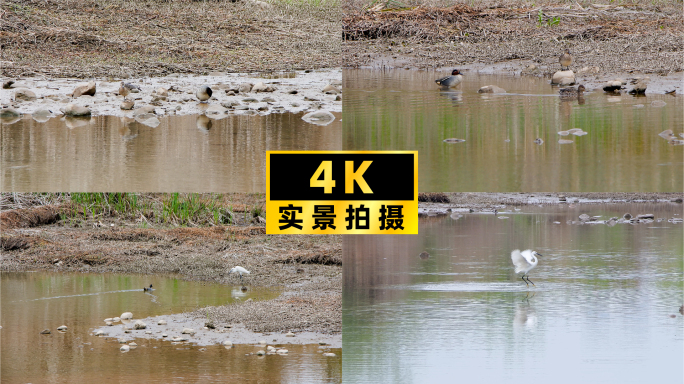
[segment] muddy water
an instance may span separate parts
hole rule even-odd
[[[123,378],[140,382],[246,382],[341,382],[341,359],[322,357],[318,345],[287,345],[289,355],[260,358],[253,353],[262,348],[255,345],[238,345],[230,349],[219,346],[200,347],[190,344],[173,344],[168,341],[137,339],[138,347],[126,353],[120,352],[117,339],[91,336],[91,330],[104,324],[103,319],[129,311],[137,318],[188,311],[210,305],[220,305],[236,300],[275,298],[278,291],[253,289],[243,293],[236,287],[215,284],[191,282],[157,276],[117,275],[113,274],[62,274],[38,272],[34,273],[0,273],[1,292],[0,333],[1,357],[0,382],[63,383],[119,382]],[[150,293],[143,292],[142,287],[153,283],[155,290]],[[65,333],[56,331],[59,325],[67,325],[69,330]],[[53,332],[49,335],[38,334],[46,327]]]
[[[463,85],[448,91],[441,91],[433,80],[447,74],[441,72],[398,70],[348,70],[343,73],[345,92],[343,111],[344,118],[344,150],[419,150],[419,191],[607,191],[681,191],[684,187],[684,146],[673,146],[657,134],[671,128],[678,136],[684,125],[684,97],[649,94],[645,97],[621,96],[608,96],[600,89],[586,94],[582,101],[560,101],[557,88],[552,88],[546,79],[497,75],[479,75],[473,71],[466,72]],[[507,89],[508,95],[477,94],[480,87],[492,84]],[[589,133],[584,136],[560,136],[557,132],[579,127]],[[442,141],[448,137],[467,140],[453,145]],[[651,106],[653,101],[665,101],[665,107]],[[559,139],[573,140],[573,144],[559,144]],[[545,141],[541,146],[533,143],[538,137]]]
[[[212,120],[202,116],[161,116],[159,125],[153,128],[126,117],[100,116],[89,119],[73,119],[53,118],[44,123],[35,122],[30,116],[9,124],[1,122],[2,174],[0,178],[3,191],[108,191],[197,192],[265,192],[265,150],[308,149],[341,150],[341,132],[340,113],[334,122],[324,127],[307,123],[301,119],[303,113],[288,113],[263,116],[240,116],[232,115],[220,120]]]
[[[615,206],[585,205],[524,209],[507,213],[508,219],[500,219],[491,214],[466,214],[456,220],[446,216],[421,220],[418,236],[351,236],[344,239],[343,355],[345,380],[356,383],[429,383],[453,381],[491,383],[549,382],[560,383],[599,382],[642,383],[656,376],[660,382],[679,383],[684,379],[681,364],[684,358],[683,318],[678,311],[684,295],[682,225],[664,221],[647,224],[587,225],[566,224],[583,213],[606,218],[631,214],[654,213],[659,219],[682,218],[682,204],[626,204]],[[513,271],[510,253],[515,248],[533,248],[543,255],[529,277],[536,285],[528,288]],[[426,250],[431,256],[425,261],[417,255]]]

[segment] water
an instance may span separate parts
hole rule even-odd
[[[684,146],[673,146],[657,134],[671,128],[679,135],[684,124],[683,100],[681,96],[649,95],[645,97],[621,96],[606,96],[601,89],[585,95],[583,104],[573,101],[561,101],[546,79],[497,75],[478,75],[472,71],[466,72],[463,85],[448,91],[440,91],[433,80],[446,75],[442,72],[397,70],[388,71],[347,69],[343,74],[345,91],[343,111],[344,150],[419,150],[419,190],[424,192],[437,191],[503,191],[590,191],[595,192],[684,191]],[[506,95],[478,94],[477,90],[483,85],[497,85],[509,91]],[[589,133],[584,136],[560,136],[556,132],[579,127]],[[443,143],[446,138],[466,139],[463,143],[453,144]],[[668,104],[663,107],[651,107],[651,101],[663,100]],[[574,140],[573,144],[558,144],[560,138]],[[543,138],[544,145],[534,144],[535,138]]]
[[[502,221],[491,214],[466,214],[456,221],[448,217],[421,219],[418,236],[349,236],[344,239],[343,353],[345,381],[356,383],[417,383],[460,382],[495,383],[546,382],[563,383],[596,382],[644,383],[656,379],[662,383],[681,383],[684,378],[681,364],[684,358],[683,318],[677,310],[683,303],[683,226],[665,221],[648,224],[574,225],[565,223],[584,213],[607,217],[651,213],[661,218],[682,217],[682,204],[624,204],[615,206],[583,205],[540,208],[528,207],[504,214],[510,218]],[[537,286],[529,288],[514,274],[509,252],[516,249],[532,248],[542,254],[538,267],[530,271],[530,278]],[[423,250],[430,253],[429,259],[421,260],[418,256]]]
[[[205,382],[243,382],[247,383],[268,382],[341,382],[341,359],[322,358],[317,345],[288,345],[289,354],[285,356],[269,356],[262,358],[250,354],[264,348],[252,345],[238,345],[230,349],[219,346],[209,346],[203,351],[198,346],[182,344],[173,346],[169,341],[137,339],[138,347],[127,353],[120,353],[117,339],[91,336],[91,329],[103,326],[105,318],[118,316],[125,311],[131,311],[136,319],[195,310],[202,307],[229,303],[237,298],[258,300],[274,298],[280,293],[276,290],[252,289],[243,294],[238,287],[209,283],[191,282],[160,276],[29,272],[25,273],[0,273],[1,324],[0,337],[0,382],[64,383],[119,382],[123,380],[166,383]],[[142,291],[142,287],[151,284],[156,288],[151,294]],[[67,333],[59,333],[56,328],[63,324],[68,326]],[[39,334],[45,327],[53,332],[49,335]]]
[[[341,124],[338,113],[336,121],[327,126],[312,125],[301,120],[302,113],[294,114],[287,113],[262,116],[233,115],[221,120],[210,120],[203,116],[159,116],[160,126],[153,128],[139,123],[132,119],[109,116],[100,116],[89,119],[68,119],[54,118],[45,123],[37,123],[29,115],[12,124],[1,123],[2,173],[0,177],[3,191],[45,191],[60,192],[81,191],[131,192],[265,192],[265,151],[298,149],[341,150]]]

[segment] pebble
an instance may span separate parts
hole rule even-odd
[[[328,353],[323,353],[322,356],[329,357],[335,357],[336,355],[337,354],[330,352],[326,352]]]
[[[276,352],[279,354],[287,354],[289,351],[286,349],[278,349]]]
[[[65,331],[67,330],[67,326],[65,325],[61,325],[63,326],[60,326],[56,329],[60,331]]]
[[[121,103],[120,108],[122,110],[130,110],[134,108],[135,102],[132,100],[126,99]]]
[[[342,92],[341,90],[331,84],[327,84],[322,90],[323,93],[328,94],[338,94]]]
[[[565,71],[559,71],[555,72],[552,78],[552,84],[569,85],[571,85],[575,83],[575,76],[573,71],[571,70],[567,70]]]
[[[126,345],[124,345],[120,347],[120,351],[123,352],[129,352],[130,350],[130,346]]]
[[[289,332],[284,336],[289,337],[295,337],[295,334],[291,332]]]
[[[77,117],[84,116],[90,116],[91,112],[89,108],[71,103],[69,103],[65,108],[63,113],[67,116]]]
[[[233,343],[229,340],[224,340],[222,343],[222,345],[229,347],[232,347]]]
[[[144,329],[147,327],[145,323],[141,320],[137,320],[134,325],[135,330]]]
[[[168,337],[169,336],[165,333],[163,333],[162,336],[164,338]]]
[[[99,330],[95,332],[94,335],[95,336],[102,336],[104,335],[104,331],[100,330]]]
[[[167,323],[167,321],[165,320],[159,320],[157,324],[160,325],[166,325]]]
[[[190,328],[184,328],[181,333],[182,334],[191,334],[191,335],[195,334],[195,330]]]
[[[482,86],[478,91],[478,93],[506,93],[506,90],[500,87],[493,85]]]
[[[251,92],[253,85],[252,83],[241,83],[238,87],[238,91],[241,93],[247,93]]]
[[[4,109],[0,109],[0,117],[17,117],[21,116],[21,113],[12,108],[2,108]]]
[[[39,333],[41,334],[51,334],[51,331],[48,329],[44,329],[44,330]]]
[[[259,356],[261,356],[265,355],[265,351],[264,350],[260,350],[255,353]]]
[[[92,96],[94,96],[96,92],[96,83],[94,82],[90,82],[88,83],[83,85],[77,86],[74,90],[72,94],[72,97],[77,98],[83,95]]]
[[[273,92],[277,89],[275,87],[266,85],[262,82],[259,82],[252,87],[251,92]]]

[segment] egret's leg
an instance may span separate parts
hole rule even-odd
[[[529,285],[525,279],[524,277],[526,276],[524,274],[521,278],[525,283],[526,281],[526,285],[529,286]]]
[[[536,286],[535,287],[537,286],[530,280],[529,281],[529,276],[527,276],[527,280],[531,283],[534,285],[532,286]]]

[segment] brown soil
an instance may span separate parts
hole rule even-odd
[[[222,0],[215,1],[155,0],[132,1],[114,0],[74,0],[70,1],[40,0],[0,0],[0,65],[2,76],[29,76],[39,74],[55,77],[115,77],[122,78],[183,73],[205,74],[211,71],[242,72],[258,72],[331,67],[340,66],[340,13],[336,2],[324,1],[320,4],[305,2],[276,2],[266,5],[247,0],[238,1]]]
[[[373,66],[397,66],[409,68],[442,68],[474,63],[490,64],[512,60],[530,60],[540,65],[549,65],[548,73],[559,70],[558,56],[569,47],[574,57],[573,69],[598,66],[601,72],[639,72],[664,74],[683,70],[682,55],[684,44],[684,21],[681,2],[661,2],[639,1],[626,5],[622,2],[618,5],[593,5],[588,2],[509,1],[499,2],[489,1],[460,3],[444,8],[427,5],[408,10],[376,12],[365,10],[352,1],[343,18],[343,33],[345,40],[343,47],[344,65],[348,67]],[[558,17],[558,24],[546,25]],[[537,19],[542,10],[542,25]]]
[[[140,228],[140,223],[133,220],[109,220],[104,226],[99,219],[73,225],[68,219],[49,224],[33,220],[21,221],[27,217],[44,217],[36,212],[53,212],[60,207],[47,206],[21,209],[2,213],[3,223],[6,217],[19,224],[3,228],[0,271],[49,270],[71,272],[98,272],[160,274],[176,275],[191,280],[211,281],[232,285],[242,284],[238,276],[227,274],[230,268],[239,265],[252,272],[243,279],[246,287],[284,287],[284,293],[276,299],[256,302],[246,302],[202,310],[204,316],[208,310],[215,322],[222,324],[242,323],[253,332],[277,331],[282,329],[328,333],[341,333],[341,238],[337,236],[267,236],[263,225],[162,228]]]

